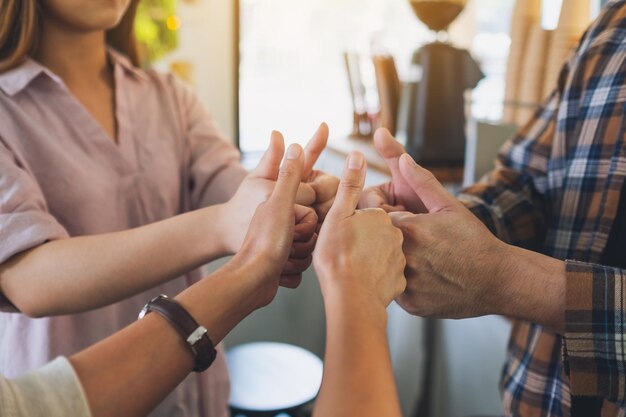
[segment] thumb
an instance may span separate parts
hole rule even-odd
[[[327,215],[327,219],[342,219],[353,215],[359,202],[365,179],[366,173],[366,165],[363,154],[359,152],[352,152],[347,159],[346,164],[334,202]]]
[[[252,172],[251,176],[257,178],[263,178],[273,180],[277,178],[281,161],[284,153],[284,139],[281,133],[276,131],[272,131],[270,140],[270,144],[256,168]]]
[[[292,212],[295,204],[297,192],[300,184],[304,161],[304,157],[302,147],[297,144],[291,144],[286,153],[284,162],[280,168],[277,181],[271,196],[268,201],[272,202],[282,209]],[[284,213],[276,213],[279,215]]]
[[[374,139],[374,145],[378,152],[385,160],[391,172],[393,178],[402,178],[399,167],[399,158],[406,152],[404,148],[391,134],[387,129],[380,128],[375,132]]]
[[[404,179],[422,201],[429,213],[439,212],[447,210],[456,206],[458,202],[433,175],[431,172],[418,165],[409,155],[405,153],[399,159],[399,168]]]

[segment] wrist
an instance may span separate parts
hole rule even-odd
[[[494,314],[510,316],[507,312],[511,307],[513,300],[517,300],[518,294],[518,289],[515,281],[518,269],[517,263],[519,260],[515,253],[516,248],[503,242],[499,241],[496,249],[490,252],[490,257],[494,262],[485,270],[483,275],[486,279],[483,289],[485,296],[484,310],[482,313],[486,315]]]
[[[386,323],[387,315],[386,306],[374,291],[369,291],[358,283],[357,278],[345,273],[340,279],[322,281],[321,287],[326,313],[329,320],[335,317],[341,317],[349,319],[354,316],[366,316],[378,322]]]
[[[247,265],[240,265],[230,262],[209,276],[204,278],[181,293],[175,298],[192,316],[197,322],[206,328],[211,340],[216,346],[228,332],[238,323],[258,308],[257,295],[254,287],[248,278],[252,272]]]
[[[276,267],[269,261],[270,257],[264,253],[248,249],[244,246],[229,262],[225,267],[230,267],[234,268],[238,271],[237,276],[246,290],[246,297],[253,311],[266,306],[271,302],[277,293],[280,271],[276,271]]]
[[[498,279],[497,291],[492,291],[491,297],[493,309],[492,313],[533,322],[547,326],[558,332],[562,330],[565,304],[565,262],[531,251],[510,245],[505,245],[506,249],[499,255],[501,260],[494,276]]]
[[[228,203],[224,203],[208,207],[207,212],[208,216],[210,216],[210,221],[215,223],[214,231],[216,232],[214,236],[206,235],[207,239],[211,239],[213,246],[216,246],[219,253],[220,257],[231,255],[237,252],[237,250],[233,248],[232,237],[232,233],[229,233],[228,220],[227,222]]]

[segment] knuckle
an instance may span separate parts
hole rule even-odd
[[[439,185],[439,182],[433,174],[429,171],[424,171],[423,176],[422,182],[429,186],[438,185]]]
[[[294,176],[295,175],[295,171],[292,167],[288,166],[284,166],[280,168],[278,176],[280,177],[278,178],[290,178]]]
[[[350,193],[354,193],[362,191],[361,190],[361,185],[359,180],[355,178],[344,178],[341,182],[341,188],[345,191]]]
[[[379,208],[373,208],[371,209],[374,214],[380,218],[385,220],[389,222],[390,224],[391,220],[389,216],[386,211],[382,208],[378,207]]]
[[[401,278],[397,280],[397,288],[396,293],[399,295],[405,292],[407,285],[407,283],[405,279],[401,276]]]

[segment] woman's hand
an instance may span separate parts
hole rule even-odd
[[[272,132],[270,145],[256,169],[246,177],[231,200],[219,208],[221,228],[219,239],[223,244],[223,254],[234,254],[240,249],[254,213],[259,204],[267,200],[273,191],[280,164],[284,153],[284,140],[280,132]],[[332,204],[337,190],[339,179],[312,169],[326,146],[328,135],[328,127],[322,123],[305,148],[303,155],[303,166],[301,170],[301,178],[296,197],[296,204],[314,208],[321,222]],[[302,272],[311,264],[310,254],[316,243],[316,232],[321,228],[319,224],[310,223],[312,218],[309,214],[300,221],[294,232],[295,237],[289,259],[285,266],[285,287],[296,287]]]
[[[354,152],[349,157],[335,200],[322,226],[317,247],[314,256],[314,262],[324,296],[327,324],[325,367],[322,385],[315,407],[314,416],[326,416],[343,417],[353,416],[372,417],[376,416],[399,417],[401,413],[393,376],[386,334],[386,307],[393,299],[404,291],[406,284],[404,276],[405,259],[402,250],[402,233],[393,226],[387,213],[381,209],[356,211],[365,177],[365,164],[363,155]]]
[[[300,273],[290,273],[291,268],[301,272],[310,266],[312,252],[315,245],[316,237],[314,230],[317,223],[317,216],[313,209],[296,204],[304,162],[304,152],[299,145],[294,144],[288,148],[284,162],[277,175],[275,187],[267,200],[259,205],[254,214],[240,251],[230,262],[234,265],[248,265],[258,288],[258,308],[267,304],[274,298],[279,285],[292,288],[298,287],[301,277]],[[294,243],[294,239],[303,236],[312,236],[306,243]]]
[[[314,258],[314,263],[325,298],[337,293],[348,297],[359,296],[367,297],[368,302],[376,302],[383,308],[404,291],[406,284],[404,274],[405,260],[402,250],[403,239],[401,231],[394,227],[387,213],[381,209],[356,210],[364,183],[366,167],[363,155],[359,153],[352,153],[348,159],[335,201],[322,226]]]
[[[318,216],[319,220],[318,231],[333,203],[339,184],[339,180],[336,176],[329,175],[319,170],[314,170],[313,167],[327,145],[329,134],[328,126],[324,123],[322,123],[311,140],[310,140],[305,149],[305,168],[303,172],[302,181],[311,187],[315,192],[315,200],[313,206]]]
[[[279,132],[273,131],[271,135],[270,144],[258,165],[244,180],[231,200],[222,206],[220,210],[220,216],[222,227],[220,235],[226,254],[232,254],[237,253],[241,247],[253,216],[258,206],[269,198],[275,187],[280,165],[285,149],[283,136]],[[296,200],[298,204],[310,206],[315,202],[315,192],[309,185],[299,183]]]

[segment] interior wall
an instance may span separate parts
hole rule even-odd
[[[173,62],[189,62],[192,66],[191,81],[197,94],[212,113],[221,130],[234,141],[238,132],[237,119],[237,56],[235,15],[236,11],[236,0],[188,0],[178,2],[177,12],[181,22],[179,33],[179,48],[160,65],[166,69]]]

